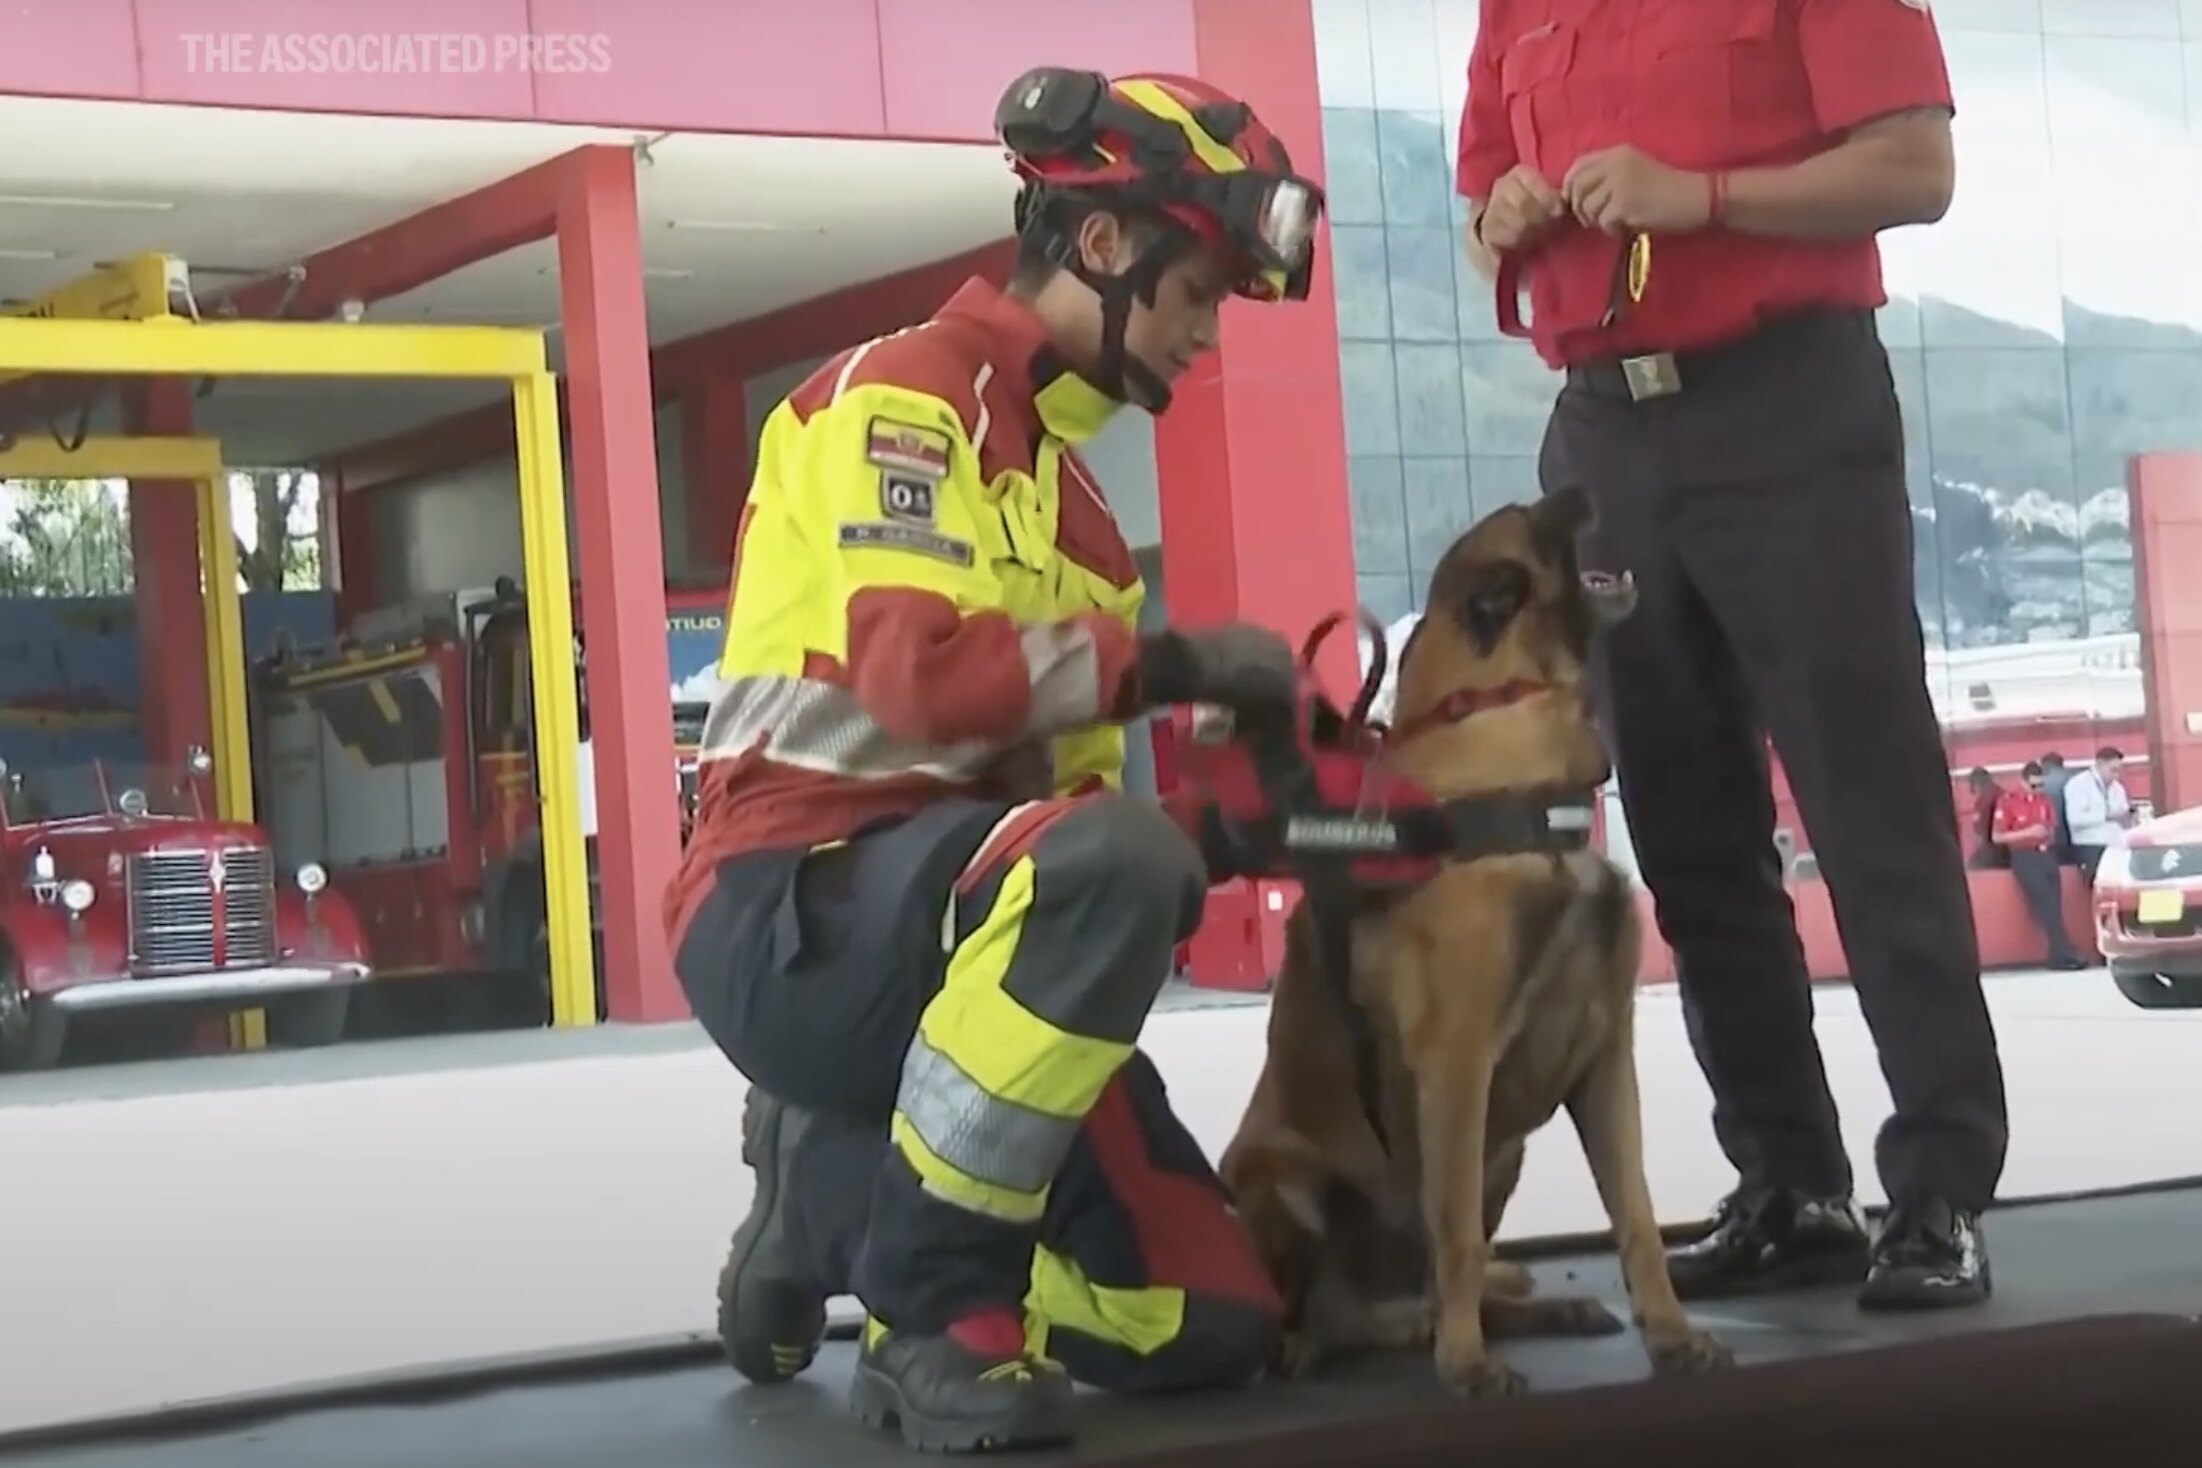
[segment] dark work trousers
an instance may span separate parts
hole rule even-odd
[[[2049,960],[2054,963],[2079,961],[2064,920],[2061,869],[2053,853],[2045,849],[2010,849],[2011,869],[2020,886],[2030,911],[2047,939]]]
[[[1639,608],[1603,640],[1597,679],[1632,840],[1663,936],[1675,952],[1689,1035],[1715,1097],[1715,1132],[1744,1180],[1828,1194],[1849,1189],[1852,1176],[1815,1036],[1808,976],[1776,846],[1766,736],[1782,760],[1829,892],[1857,994],[1894,1101],[1876,1147],[1880,1177],[1892,1198],[1937,1194],[1959,1207],[1984,1207],[1999,1182],[2008,1140],[2003,1076],[1986,1002],[1946,755],[1925,681],[1898,397],[1870,312],[1819,312],[1781,319],[1742,343],[1679,361],[1680,392],[1633,401],[1616,363],[1571,370],[1547,430],[1539,471],[1545,492],[1578,485],[1591,496],[1600,521],[1586,540],[1586,565],[1635,574]]]
[[[1171,1108],[1161,1076],[1135,1042],[1167,973],[1171,947],[1198,927],[1206,882],[1199,852],[1154,802],[1103,795],[1026,805],[947,799],[903,821],[812,852],[761,852],[730,859],[678,938],[675,967],[701,1026],[754,1085],[820,1116],[793,1167],[791,1204],[803,1252],[822,1283],[855,1293],[889,1327],[926,1335],[987,1307],[1022,1313],[1029,1338],[1083,1382],[1116,1390],[1163,1390],[1244,1382],[1266,1361],[1283,1308],[1204,1151]]]

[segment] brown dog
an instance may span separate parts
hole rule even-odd
[[[1641,932],[1627,878],[1593,849],[1448,862],[1437,877],[1409,890],[1365,895],[1351,928],[1351,998],[1371,1023],[1380,1089],[1378,1125],[1366,1112],[1336,976],[1324,970],[1307,903],[1294,913],[1270,1017],[1266,1065],[1220,1171],[1291,1309],[1279,1370],[1297,1376],[1337,1348],[1433,1345],[1441,1379],[1473,1395],[1521,1391],[1523,1379],[1487,1351],[1486,1337],[1619,1332],[1622,1324],[1592,1298],[1534,1298],[1526,1270],[1490,1258],[1490,1243],[1517,1182],[1527,1138],[1564,1106],[1574,1122],[1616,1237],[1627,1287],[1655,1372],[1685,1372],[1727,1364],[1727,1350],[1688,1322],[1670,1282],[1645,1175],[1633,1037]],[[1596,624],[1627,613],[1628,583],[1585,584],[1574,546],[1590,515],[1580,494],[1566,493],[1488,515],[1451,545],[1429,582],[1424,616],[1402,651],[1386,762],[1441,800],[1520,788],[1593,792],[1610,772],[1583,686]]]

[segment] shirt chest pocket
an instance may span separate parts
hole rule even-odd
[[[1572,162],[1572,137],[1576,130],[1567,85],[1573,68],[1578,41],[1576,31],[1548,24],[1521,37],[1504,53],[1500,67],[1500,84],[1517,157],[1547,179],[1556,182]]]
[[[1768,141],[1765,133],[1803,100],[1809,113],[1808,94],[1799,65],[1778,43],[1779,0],[1699,0],[1657,7],[1643,25],[1641,61],[1630,80],[1631,129],[1639,146],[1677,167],[1702,170],[1737,165]]]

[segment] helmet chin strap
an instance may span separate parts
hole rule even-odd
[[[1163,272],[1195,244],[1190,233],[1166,221],[1153,242],[1120,274],[1106,275],[1086,267],[1070,230],[1055,231],[1050,252],[1060,266],[1070,272],[1098,296],[1102,310],[1101,352],[1087,377],[1094,387],[1111,397],[1157,415],[1167,410],[1174,396],[1169,383],[1131,353],[1127,344],[1128,323],[1135,300],[1152,308]]]

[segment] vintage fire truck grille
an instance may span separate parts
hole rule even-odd
[[[204,851],[139,853],[131,858],[128,871],[132,964],[142,970],[208,968],[216,963],[217,910],[220,915],[222,965],[231,968],[262,966],[274,957],[274,902],[272,861],[265,850],[246,849],[221,852],[220,895],[217,901],[213,854]]]

